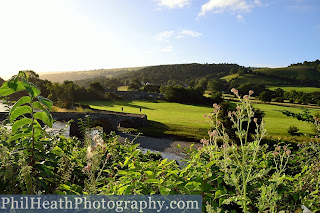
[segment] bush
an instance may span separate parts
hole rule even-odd
[[[288,129],[288,133],[293,136],[298,134],[299,128],[293,125],[291,125]]]
[[[105,95],[105,99],[110,101],[121,100],[122,100],[122,97],[119,96],[114,93],[110,92],[107,92]]]

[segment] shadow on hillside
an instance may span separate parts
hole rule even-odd
[[[132,102],[121,102],[115,101],[117,102],[107,101],[97,101],[93,102],[86,102],[85,104],[89,105],[93,105],[101,107],[115,107],[115,106],[119,107],[123,107],[125,113],[125,107],[129,107],[139,109],[141,108],[142,109],[155,110],[153,109],[142,105],[132,104]],[[152,101],[147,101],[150,102]],[[158,102],[153,102],[156,103]]]

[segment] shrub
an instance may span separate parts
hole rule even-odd
[[[293,125],[291,125],[288,129],[288,133],[293,136],[298,134],[299,128]]]

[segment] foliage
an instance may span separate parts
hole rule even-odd
[[[320,193],[319,195],[320,148],[318,138],[311,138],[309,142],[304,143],[296,150],[280,142],[273,147],[261,142],[266,133],[263,120],[259,121],[249,100],[253,91],[241,98],[237,90],[232,90],[239,100],[235,110],[227,113],[238,140],[239,144],[230,138],[224,125],[219,116],[222,107],[214,103],[214,111],[206,116],[212,127],[208,133],[208,139],[202,139],[203,147],[197,150],[190,147],[183,150],[186,154],[185,166],[180,166],[174,161],[163,159],[159,155],[150,153],[142,154],[137,144],[130,142],[119,142],[114,134],[107,135],[101,134],[93,136],[89,134],[91,122],[89,118],[82,120],[81,128],[85,136],[83,141],[73,138],[68,138],[61,136],[48,136],[40,125],[40,120],[48,126],[52,126],[52,118],[49,112],[52,102],[39,96],[40,92],[32,83],[28,82],[26,73],[21,72],[16,77],[3,84],[0,90],[2,97],[18,91],[26,90],[28,94],[15,103],[10,112],[9,119],[12,125],[11,133],[4,125],[0,125],[0,176],[1,180],[0,187],[1,194],[114,194],[118,195],[131,194],[202,194],[204,206],[203,211],[215,212],[294,212],[308,208],[314,212],[319,212]],[[320,130],[320,120],[315,117],[315,126]],[[249,130],[252,123],[256,127],[253,134]],[[40,111],[34,112],[35,107]]]
[[[269,91],[263,91],[259,96],[259,100],[261,100],[263,102],[271,102],[272,96],[271,92]]]
[[[170,102],[184,103],[187,104],[210,104],[210,106],[213,102],[211,99],[204,97],[202,91],[190,88],[185,88],[181,86],[174,86],[168,85],[170,86],[162,87],[160,89],[161,93],[163,93],[166,100]],[[214,97],[218,99],[219,101],[219,97]],[[222,100],[220,97],[220,101]]]

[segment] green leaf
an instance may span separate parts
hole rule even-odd
[[[27,79],[27,75],[25,71],[19,71],[18,75],[16,76],[19,77],[20,77],[24,79]]]
[[[47,126],[52,127],[53,121],[53,119],[50,113],[49,116],[44,112],[37,112],[32,116],[36,119],[38,119],[44,122]]]
[[[28,94],[33,98],[38,96],[38,94],[39,96],[41,92],[40,91],[34,84],[29,82],[25,80],[23,80],[23,84]]]
[[[52,117],[49,111],[44,107],[43,106],[43,105],[38,101],[32,103],[33,108],[42,110],[42,111],[46,113],[48,117]]]
[[[0,89],[0,96],[7,96],[19,91],[25,90],[25,88],[21,82],[20,81],[14,82],[14,81],[12,82],[7,82],[3,83],[2,87]]]
[[[220,190],[217,190],[215,193],[215,199],[222,195],[224,193]]]
[[[30,133],[21,133],[13,135],[9,138],[9,142],[15,140],[26,137],[31,137],[32,136],[32,132],[28,132]]]
[[[10,118],[11,122],[12,122],[17,118],[22,115],[30,113],[29,114],[33,113],[32,112],[32,108],[29,106],[18,106],[20,107],[16,107],[14,111],[11,111]]]
[[[19,120],[14,123],[12,127],[12,133],[14,133],[20,128],[25,125],[30,124],[32,123],[32,119],[28,118],[23,118]]]
[[[144,182],[146,183],[152,183],[156,184],[160,183],[160,180],[158,179],[149,179]]]
[[[46,106],[48,108],[50,109],[48,110],[51,110],[53,105],[53,102],[50,100],[41,96],[38,96],[38,98],[39,102]]]
[[[123,186],[119,189],[117,194],[120,195],[122,195],[124,191],[128,188],[128,185],[124,186]]]
[[[12,111],[13,111],[18,107],[22,105],[27,103],[31,103],[31,97],[29,96],[24,96],[20,98],[13,106],[11,110]]]
[[[60,156],[63,152],[63,151],[60,147],[56,146],[51,150],[51,153],[56,154],[54,155]]]
[[[169,188],[165,188],[167,187],[160,186],[159,188],[161,196],[162,195],[168,195],[171,191],[171,189]]]

